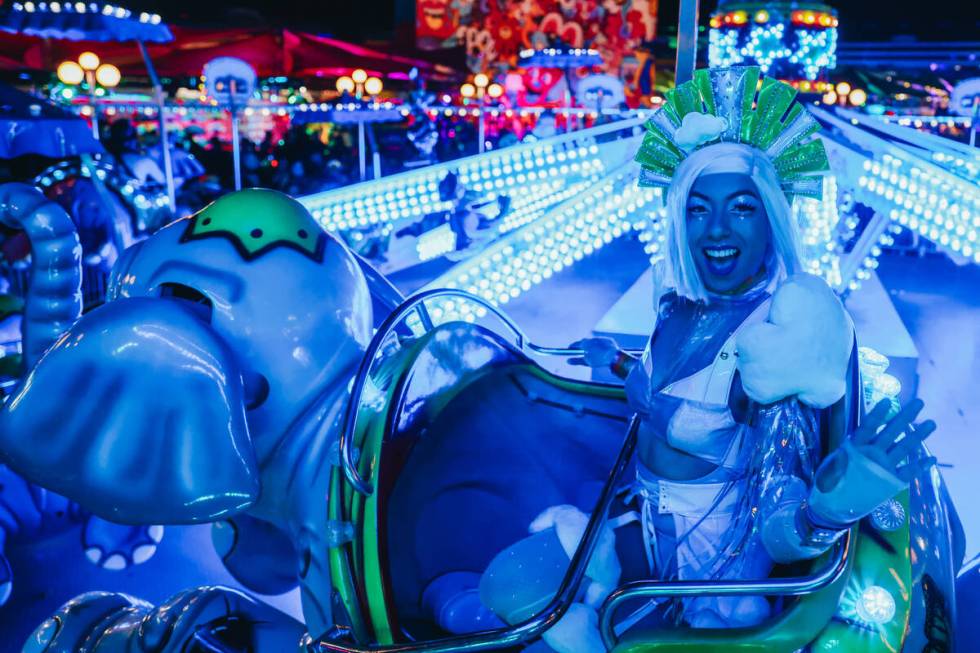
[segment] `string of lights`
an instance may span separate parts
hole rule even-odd
[[[608,158],[601,155],[595,138],[624,130],[630,131],[641,126],[643,120],[633,119],[567,134],[550,139],[516,146],[482,155],[465,158],[301,198],[314,217],[329,230],[360,228],[451,208],[451,202],[440,199],[438,184],[450,172],[458,173],[460,183],[479,192],[500,194],[509,191],[525,192],[529,185],[557,182],[567,183],[604,174]]]

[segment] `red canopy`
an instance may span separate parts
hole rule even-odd
[[[267,29],[237,29],[215,30],[191,28],[172,28],[175,38],[171,43],[146,45],[159,75],[170,77],[199,75],[207,61],[219,56],[231,56],[241,58],[252,65],[260,76],[336,76],[346,74],[356,68],[362,68],[374,75],[385,76],[404,74],[414,67],[423,72],[452,73],[450,69],[423,60],[391,54],[334,39],[301,32]],[[76,58],[79,53],[89,50],[97,53],[102,60],[117,65],[124,74],[144,76],[146,71],[137,48],[131,43],[48,40],[12,34],[1,34],[0,39],[0,66],[10,68],[10,63],[19,62],[20,67],[53,71],[60,61]]]

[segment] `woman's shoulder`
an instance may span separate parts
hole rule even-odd
[[[802,402],[815,407],[826,407],[837,401],[844,394],[846,374],[854,341],[853,325],[840,300],[823,279],[809,274],[797,274],[785,280],[774,292],[766,321],[746,328],[737,338],[738,362],[743,384],[748,395],[754,400],[767,404],[797,394]]]

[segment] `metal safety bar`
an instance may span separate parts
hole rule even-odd
[[[384,342],[393,329],[413,312],[417,313],[426,332],[433,329],[434,325],[424,302],[435,298],[453,297],[467,300],[485,308],[510,329],[516,337],[516,345],[518,349],[544,355],[561,356],[581,356],[585,352],[581,349],[543,347],[531,343],[521,328],[498,307],[479,296],[459,289],[434,289],[411,296],[394,309],[378,329],[363,356],[351,389],[351,396],[348,402],[339,439],[339,454],[345,477],[356,491],[366,496],[373,492],[373,485],[361,476],[354,459],[353,437],[356,432],[357,415],[361,397],[373,363]],[[639,354],[637,350],[627,350],[631,354]]]
[[[320,641],[308,648],[313,653],[439,653],[483,651],[513,646],[537,637],[553,626],[562,618],[576,598],[590,560],[606,522],[609,509],[616,495],[620,478],[630,463],[636,446],[639,423],[638,417],[633,416],[618,457],[607,479],[585,531],[559,587],[555,595],[543,610],[525,621],[510,627],[441,639],[380,646],[361,646],[334,641]]]
[[[374,491],[370,482],[361,477],[354,458],[353,438],[356,431],[357,415],[361,397],[375,359],[389,335],[410,313],[417,312],[425,330],[428,331],[435,327],[424,305],[425,300],[441,296],[452,296],[464,298],[479,304],[494,314],[517,335],[518,347],[523,349],[526,336],[516,324],[496,307],[477,296],[461,290],[451,289],[437,289],[420,293],[410,297],[393,310],[378,329],[363,356],[351,389],[351,396],[347,404],[338,443],[340,458],[345,477],[355,490],[363,495],[368,496]]]
[[[708,595],[713,596],[793,596],[814,593],[836,582],[846,571],[851,547],[850,542],[851,534],[849,530],[842,539],[836,543],[828,563],[813,575],[782,579],[736,580],[701,581],[697,580],[683,581],[660,581],[654,580],[630,582],[619,587],[608,596],[600,609],[599,617],[600,633],[607,649],[612,651],[617,641],[614,626],[615,613],[624,602],[635,599]]]

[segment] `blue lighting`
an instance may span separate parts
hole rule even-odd
[[[888,623],[895,616],[896,608],[895,600],[889,592],[880,586],[873,585],[863,590],[855,605],[856,614],[860,620],[868,624],[878,625]]]
[[[709,37],[709,64],[714,67],[724,67],[736,65],[759,65],[763,72],[781,79],[814,81],[819,79],[824,70],[836,68],[837,18],[822,5],[813,4],[813,9],[807,9],[807,4],[791,3],[739,3],[738,7],[745,7],[751,10],[726,11],[724,5],[712,16]]]

